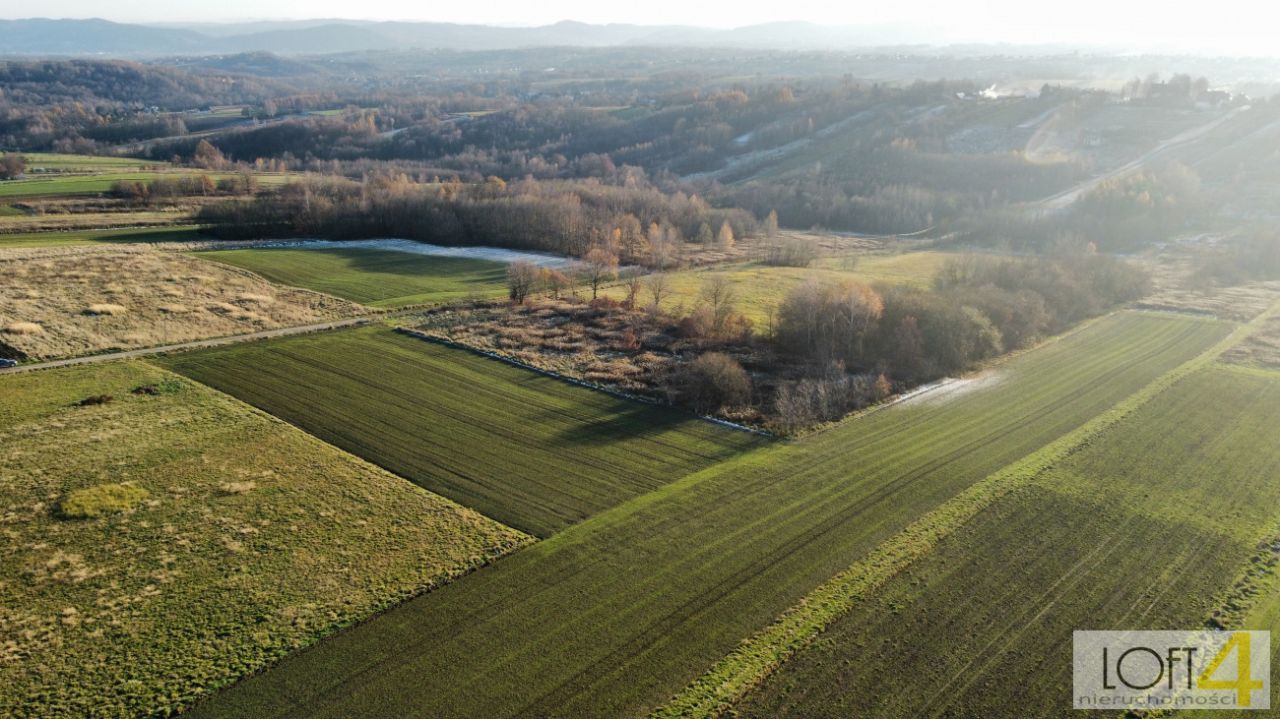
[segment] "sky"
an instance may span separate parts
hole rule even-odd
[[[477,3],[424,2],[420,0],[241,0],[198,1],[148,0],[108,3],[97,0],[47,0],[33,5],[11,0],[0,0],[0,17],[101,17],[122,22],[227,21],[327,18],[440,21],[507,25],[540,25],[568,19],[594,23],[678,24],[711,27],[733,27],[778,21],[807,21],[827,25],[894,25],[927,26],[949,40],[1110,45],[1237,54],[1280,54],[1275,30],[1280,26],[1280,4],[1270,0],[1218,0],[1187,9],[1192,3],[1166,0],[958,0],[852,0],[723,1],[651,0],[641,3],[590,0],[489,0]]]

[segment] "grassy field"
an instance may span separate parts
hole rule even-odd
[[[1075,629],[1176,629],[1202,626],[1212,613],[1216,596],[1226,591],[1255,551],[1264,529],[1276,519],[1280,488],[1273,480],[1280,463],[1280,446],[1271,440],[1280,417],[1280,378],[1214,368],[1191,375],[1036,480],[996,502],[943,542],[935,552],[902,572],[873,597],[827,629],[814,644],[788,663],[739,709],[747,717],[842,716],[854,712],[865,717],[1065,717],[1071,715],[1071,632]]]
[[[76,246],[100,244],[124,244],[191,241],[198,240],[208,240],[206,236],[199,234],[199,227],[180,227],[129,228],[121,229],[65,231],[21,233],[0,233],[0,249],[67,246]]]
[[[336,445],[387,468],[427,488],[525,531],[543,536],[759,443],[754,436],[698,420],[676,411],[620,399],[458,350],[375,327],[171,356],[166,365],[283,418]]]
[[[700,303],[703,287],[714,277],[724,277],[733,285],[737,309],[759,327],[767,327],[770,318],[790,290],[808,281],[829,282],[849,279],[870,285],[878,283],[917,285],[928,285],[946,261],[956,255],[939,252],[914,252],[894,255],[866,255],[824,258],[809,268],[777,267],[758,264],[741,265],[727,268],[688,270],[668,274],[668,296],[661,301],[663,308],[676,313],[688,312]],[[627,290],[620,285],[603,290],[604,295],[620,300],[626,298]],[[641,301],[648,305],[651,300],[642,290]]]
[[[201,260],[187,253],[165,252],[143,246],[121,247],[41,248],[0,252],[0,276],[5,277],[5,292],[0,295],[0,341],[33,358],[53,358],[112,350],[153,346],[315,323],[359,314],[360,307],[340,299],[303,290],[278,287],[249,272]]]
[[[113,228],[125,228],[134,229],[146,226],[154,227],[184,225],[190,225],[194,213],[188,208],[177,208],[158,210],[121,212],[95,211],[28,213],[18,211],[14,214],[5,215],[4,206],[0,210],[0,236],[12,233],[35,234],[33,233],[88,231]]]
[[[0,182],[0,199],[9,201],[39,197],[66,197],[96,195],[108,192],[113,184],[119,181],[148,182],[164,177],[173,178],[206,174],[216,181],[235,176],[227,173],[210,172],[204,173],[190,170],[174,171],[119,171],[109,170],[83,174],[68,174],[30,175],[26,178]],[[257,174],[259,185],[268,186],[280,185],[288,181],[288,176],[280,174]]]
[[[342,452],[226,396],[144,363],[115,363],[0,378],[0,714],[12,718],[166,716],[208,692],[385,607],[440,584],[528,541],[527,537]],[[104,395],[114,398],[104,404],[77,406],[85,398]]]
[[[163,168],[169,166],[168,162],[125,157],[118,157],[49,153],[21,153],[25,159],[29,173],[41,170],[53,172],[89,172],[139,170],[153,168]]]
[[[340,717],[358,714],[368,717],[644,716],[786,608],[915,519],[986,476],[1059,438],[1223,338],[1229,329],[1220,323],[1124,312],[999,365],[990,381],[939,399],[918,399],[876,411],[804,440],[762,448],[734,461],[722,463],[598,515],[518,554],[279,664],[198,708],[195,717]]]
[[[393,251],[368,249],[311,249],[259,248],[239,250],[220,250],[202,253],[202,257],[248,269],[278,283],[325,292],[373,307],[395,307],[413,304],[439,302],[473,296],[485,297],[506,294],[505,263],[461,258],[432,257]]]

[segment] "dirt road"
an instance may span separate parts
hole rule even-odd
[[[1235,109],[1203,125],[1193,128],[1161,142],[1157,146],[1135,159],[1121,166],[1082,182],[1066,190],[1035,203],[1035,209],[1044,212],[1066,209],[1089,191],[1108,181],[1123,177],[1136,171],[1146,164],[1173,149],[1197,140],[1251,107],[1246,105]]]
[[[206,348],[243,342],[330,330],[366,324],[373,320],[369,315],[322,323],[274,329],[254,333],[201,340],[161,346],[19,365],[18,367],[0,369],[0,376],[23,372],[135,358],[176,351]]]

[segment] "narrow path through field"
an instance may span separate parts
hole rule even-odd
[[[172,352],[214,347],[232,344],[336,329],[367,324],[372,321],[374,315],[365,315],[345,319],[299,326],[287,327],[246,334],[228,336],[146,348],[25,364],[10,368],[0,368],[0,376],[38,370],[130,359]]]

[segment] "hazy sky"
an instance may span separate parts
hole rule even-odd
[[[488,0],[484,2],[425,2],[418,0],[231,0],[206,1],[140,0],[112,3],[95,0],[51,0],[30,4],[9,0],[0,0],[0,17],[99,17],[126,22],[210,21],[330,17],[465,22],[514,25],[544,24],[566,19],[597,23],[684,24],[718,27],[731,27],[783,20],[804,20],[829,25],[905,24],[934,26],[956,40],[1117,44],[1146,48],[1159,45],[1180,47],[1190,51],[1208,49],[1253,54],[1280,54],[1280,4],[1272,0],[1220,0],[1197,4],[1196,12],[1185,9],[1192,4],[1175,0],[975,0],[894,0],[890,1],[791,0],[764,2],[691,2],[687,0],[648,0],[644,2],[613,2],[598,0]]]

